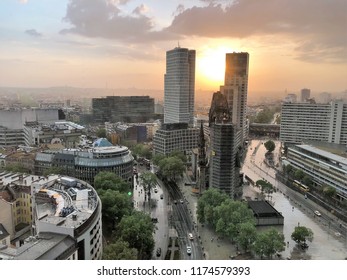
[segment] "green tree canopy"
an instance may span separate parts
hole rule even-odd
[[[159,168],[162,175],[163,176],[167,178],[174,179],[177,177],[182,175],[185,170],[185,165],[180,158],[174,157],[169,157],[162,159],[159,163]]]
[[[324,195],[328,197],[331,197],[335,196],[336,192],[336,188],[335,188],[331,186],[324,185],[322,189]]]
[[[199,222],[203,223],[206,222],[210,224],[214,224],[213,215],[213,210],[214,208],[230,198],[224,193],[215,188],[209,188],[209,189],[205,191],[199,199],[198,201],[197,208],[197,215]]]
[[[115,227],[116,227],[117,223],[121,220],[124,215],[129,215],[132,210],[132,204],[131,197],[126,193],[122,193],[118,191],[111,189],[103,190],[105,189],[99,189],[98,194],[102,203],[102,216],[104,228],[107,232],[108,236]]]
[[[305,175],[305,173],[300,169],[296,169],[294,173],[294,178],[301,181],[304,177]]]
[[[148,172],[143,172],[139,177],[140,181],[141,181],[144,188],[145,194],[145,202],[148,198],[149,203],[151,203],[151,190],[156,186],[157,182],[157,177],[151,172],[146,171]],[[151,205],[149,205],[149,209],[151,209]]]
[[[121,240],[117,240],[116,242],[106,245],[103,250],[103,255],[102,259],[105,260],[136,260],[138,252],[135,248],[130,248],[128,242]]]
[[[253,249],[256,254],[262,258],[265,257],[269,259],[271,259],[275,253],[284,251],[285,249],[284,234],[280,233],[275,229],[269,229],[269,230],[262,232],[258,233],[258,234],[253,246]]]
[[[167,157],[163,154],[155,154],[152,159],[153,163],[158,166],[159,166],[161,160],[162,160]]]
[[[172,151],[169,155],[169,157],[176,157],[180,159],[181,159],[181,160],[185,165],[187,162],[187,158],[184,153],[178,150],[174,150],[176,151]]]
[[[97,137],[100,138],[106,138],[106,129],[104,128],[99,128],[96,132]]]
[[[147,213],[137,211],[133,211],[132,215],[123,217],[118,227],[119,231],[119,235],[124,241],[128,242],[130,247],[137,249],[138,253],[137,259],[142,260],[147,260],[151,259],[152,254],[155,244],[153,235],[155,227],[151,220],[151,218]]]
[[[112,172],[104,171],[102,171],[97,174],[94,178],[94,188],[97,190],[102,189],[106,190],[109,189],[116,190],[120,192],[127,193],[131,190],[131,187],[129,183],[125,181],[116,174]]]
[[[63,174],[65,174],[64,169],[63,167],[54,166],[53,168],[53,166],[47,169],[43,172],[43,176],[47,176],[51,174],[65,175]]]
[[[273,152],[275,148],[275,144],[274,141],[270,140],[268,140],[268,141],[264,143],[265,148],[266,148],[269,153]]]
[[[298,244],[306,244],[306,242],[307,240],[311,242],[312,242],[313,238],[313,231],[309,228],[302,226],[297,226],[291,235],[291,239],[295,241]]]
[[[20,163],[10,163],[12,164],[7,164],[4,168],[4,170],[11,172],[25,173],[29,173],[29,169],[25,167]]]
[[[307,175],[305,175],[302,180],[303,184],[305,184],[307,186],[311,187],[313,183],[311,177]]]
[[[253,222],[245,222],[241,224],[240,225],[238,234],[236,238],[236,241],[240,247],[246,251],[251,248],[257,237],[257,231],[255,226]]]
[[[143,157],[149,159],[153,158],[152,157],[152,151],[150,146],[143,144],[136,144],[132,149],[133,154],[137,157]]]
[[[241,224],[245,223],[249,223],[255,225],[255,221],[253,213],[251,209],[249,209],[246,203],[238,201],[234,201],[230,199],[223,202],[219,205],[214,208],[214,218],[213,225],[215,226],[216,232],[231,239],[231,240],[235,240],[238,236],[240,229]]]

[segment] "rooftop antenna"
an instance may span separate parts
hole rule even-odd
[[[180,45],[178,40],[178,48],[180,48]]]

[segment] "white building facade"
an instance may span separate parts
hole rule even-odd
[[[194,116],[194,105],[195,83],[195,65],[196,51],[187,49],[187,48],[176,47],[175,49],[166,52],[166,73],[164,76],[164,123],[187,123],[193,126]]]

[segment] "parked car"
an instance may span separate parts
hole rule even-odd
[[[314,214],[318,216],[321,216],[321,213],[317,210],[313,212],[315,213]]]
[[[191,233],[189,233],[188,236],[190,240],[191,240],[195,239],[193,238],[193,234]]]
[[[190,255],[191,255],[192,250],[191,246],[187,246],[187,254]]]

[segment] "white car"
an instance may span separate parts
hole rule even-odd
[[[190,255],[191,255],[192,250],[191,246],[187,246],[187,254]]]
[[[317,210],[313,212],[315,213],[314,214],[318,216],[321,216],[321,213]]]
[[[191,233],[189,233],[188,236],[190,240],[193,240],[193,234]]]

